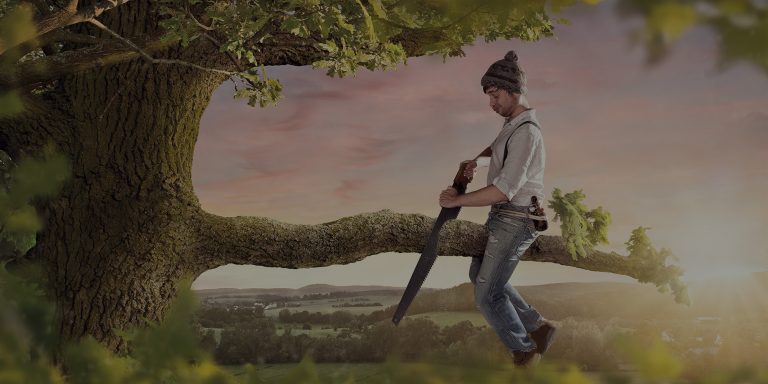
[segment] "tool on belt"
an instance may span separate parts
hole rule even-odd
[[[501,208],[492,208],[493,211],[502,216],[531,219],[534,225],[534,227],[538,232],[545,231],[548,227],[547,218],[543,209],[539,204],[537,196],[531,196],[531,205],[527,208],[528,212],[523,212]]]

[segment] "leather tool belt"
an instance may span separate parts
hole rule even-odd
[[[523,211],[501,207],[496,205],[492,206],[491,210],[502,216],[532,219],[535,229],[540,232],[545,231],[548,227],[547,218],[543,208],[539,207],[537,196],[531,196],[531,206],[528,207]]]

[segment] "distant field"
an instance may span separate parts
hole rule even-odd
[[[298,307],[287,307],[292,312],[296,312],[307,311],[312,313],[316,312],[325,313],[332,313],[339,310],[343,310],[355,314],[366,314],[377,310],[381,310],[391,305],[399,303],[400,297],[392,295],[373,295],[364,297],[370,299],[367,301],[354,301],[350,298],[311,300],[293,302],[301,305]],[[381,303],[383,306],[367,307],[332,307],[339,304],[346,303]],[[265,310],[265,315],[273,317],[277,317],[279,312],[286,308],[274,308]]]
[[[307,330],[301,329],[301,324],[289,324],[288,326],[292,327],[291,334],[296,335],[305,334],[311,337],[321,338],[329,336],[334,337],[340,332],[332,329],[320,329],[324,326],[318,325],[312,325],[312,330]],[[221,339],[222,328],[204,328],[204,330],[214,330],[214,338],[218,344]],[[285,324],[277,323],[276,325],[283,328],[281,329],[276,329],[276,335],[283,335],[285,331]]]
[[[332,328],[328,329],[320,329],[324,326],[318,325],[312,325],[312,330],[307,330],[301,329],[301,325],[292,324],[291,334],[296,335],[305,334],[311,337],[320,338],[329,336],[334,337],[340,332],[338,331],[334,331]],[[285,333],[285,324],[280,324],[284,329],[277,329],[275,333],[279,336]]]
[[[474,326],[484,326],[488,324],[480,312],[431,312],[405,317],[416,318],[427,318],[434,322],[439,326],[442,327],[450,326],[465,320],[469,320]]]
[[[487,326],[487,323],[480,313],[476,312],[430,312],[428,313],[406,316],[406,318],[428,318],[442,328],[443,327],[450,326],[465,320],[469,320],[474,326]],[[332,328],[328,329],[322,329],[325,325],[311,324],[312,329],[308,330],[301,329],[302,324],[287,324],[276,322],[276,326],[280,328],[275,331],[278,336],[284,334],[286,326],[291,327],[291,333],[294,335],[305,334],[311,337],[315,337],[319,338],[326,337],[335,337],[341,329],[334,331]],[[206,328],[206,330],[213,330],[215,333],[215,338],[218,344],[220,340],[222,328]],[[381,321],[385,323],[390,323],[389,318]]]

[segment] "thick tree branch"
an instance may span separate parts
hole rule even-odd
[[[0,74],[0,86],[13,87],[27,87],[46,82],[73,73],[115,64],[143,56],[141,52],[150,55],[155,52],[177,45],[179,40],[161,40],[156,38],[143,41],[132,40],[133,44],[138,50],[124,42],[97,44],[93,46],[71,51],[66,51],[54,56],[40,58],[21,63],[13,68],[14,72]],[[309,65],[313,62],[323,57],[324,51],[316,45],[316,41],[297,37],[289,34],[278,34],[272,39],[255,47],[255,59],[266,66],[277,65]],[[228,63],[217,68],[223,71],[228,71],[232,72],[237,70],[235,63],[229,62],[226,53],[218,52],[220,58],[208,57],[208,62]],[[158,62],[172,63],[163,58]]]
[[[121,36],[107,27],[97,20],[91,20],[88,22],[105,31],[128,47],[139,53],[144,59],[153,64],[169,64],[186,66],[200,70],[210,72],[231,76],[236,75],[236,73],[230,71],[207,67],[181,60],[154,58],[128,39]]]
[[[203,213],[199,229],[201,238],[197,261],[202,271],[228,264],[248,264],[286,268],[309,268],[357,262],[369,256],[386,252],[421,253],[435,219],[419,214],[402,214],[387,210],[361,214],[318,225],[295,225],[258,217],[224,217]],[[676,283],[682,271],[676,266],[661,265],[612,253],[594,251],[584,258],[575,261],[568,252],[562,238],[558,236],[541,236],[521,259],[532,261],[549,262],[593,271],[613,273],[628,276],[644,282],[652,282],[659,286]],[[482,257],[488,234],[485,226],[462,220],[452,220],[445,224],[441,232],[438,255]]]
[[[104,40],[93,36],[71,32],[65,29],[51,31],[38,39],[30,41],[26,44],[18,45],[1,56],[0,62],[7,66],[14,65],[15,62],[29,53],[42,48],[45,54],[51,56],[55,55],[58,51],[52,48],[53,43],[60,43],[64,42],[82,44],[95,44]]]
[[[74,50],[62,52],[56,55],[23,62],[13,67],[11,72],[0,74],[0,86],[9,87],[28,87],[63,77],[69,74],[106,66],[134,59],[140,56],[139,52],[120,43],[99,43],[92,46]],[[145,42],[137,44],[145,52],[150,54],[169,47],[177,43],[177,41],[150,40]]]

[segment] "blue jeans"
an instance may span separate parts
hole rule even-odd
[[[526,218],[504,217],[491,210],[486,225],[489,234],[483,258],[473,256],[469,271],[469,277],[474,285],[475,301],[477,307],[490,325],[496,332],[505,346],[511,351],[529,351],[536,348],[535,342],[529,337],[528,333],[538,328],[543,322],[542,316],[522,298],[515,288],[508,282],[523,254],[539,235],[533,226],[532,220]],[[513,206],[506,203],[505,208],[523,212],[527,207]]]

